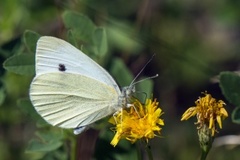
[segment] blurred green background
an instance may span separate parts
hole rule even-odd
[[[32,30],[42,35],[49,35],[64,38],[67,33],[62,21],[62,13],[67,10],[82,13],[91,19],[97,26],[104,27],[107,33],[109,52],[112,56],[121,58],[135,77],[150,58],[155,54],[153,59],[140,76],[152,76],[158,73],[159,77],[153,79],[154,83],[153,97],[157,98],[164,113],[163,117],[165,122],[162,132],[163,138],[156,138],[150,141],[151,146],[155,159],[164,160],[190,160],[199,158],[200,152],[194,117],[187,122],[180,122],[181,115],[187,108],[192,106],[203,91],[208,91],[214,98],[224,100],[227,104],[226,110],[231,114],[234,107],[225,100],[219,87],[217,76],[221,71],[237,71],[239,67],[240,52],[239,48],[240,40],[240,1],[234,0],[210,1],[147,0],[74,0],[56,1],[46,0],[39,1],[29,0],[0,0],[0,59],[2,63],[9,57],[19,52],[23,34],[25,30]],[[35,122],[31,116],[23,112],[17,104],[17,99],[28,97],[29,85],[33,76],[16,75],[1,68],[0,73],[1,77],[0,104],[0,160],[6,160],[17,159],[22,160],[34,158],[25,154],[25,150],[36,129]],[[234,145],[226,145],[215,147],[210,151],[208,159],[212,160],[239,159],[240,151],[239,144]],[[239,135],[239,126],[233,123],[230,116],[223,123],[223,128],[216,136]],[[104,152],[108,152],[109,147],[109,145]]]

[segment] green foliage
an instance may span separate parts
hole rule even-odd
[[[37,135],[38,139],[32,139],[29,144],[26,150],[26,152],[48,152],[53,151],[57,149],[64,144],[62,140],[63,136],[61,133],[54,131],[56,132],[51,131],[53,132],[46,131],[48,132],[36,132],[36,137]]]
[[[144,80],[141,82],[136,84],[136,91],[137,89],[138,93],[136,93],[139,98],[143,104],[145,102],[146,98],[154,98],[153,95],[154,97],[153,93],[153,89],[154,85],[152,80],[150,79],[146,79],[148,80]]]
[[[66,38],[73,45],[82,50],[99,63],[104,66],[110,64],[109,71],[120,85],[121,86],[127,86],[133,81],[133,76],[124,63],[120,58],[112,58],[110,63],[110,58],[108,41],[109,37],[104,27],[98,27],[85,15],[69,11],[65,11],[62,16],[64,24],[67,29],[67,34]],[[61,131],[49,125],[37,114],[28,98],[22,98],[17,101],[17,103],[22,113],[31,118],[36,124],[38,130],[35,134],[35,138],[32,138],[29,142],[26,150],[27,156],[34,157],[34,159],[53,159],[59,154],[63,154],[62,151],[66,152],[63,157],[68,158],[67,153],[64,146],[70,138],[71,150],[76,150],[74,149],[76,138],[72,138],[73,135],[68,133],[68,130]],[[31,76],[35,74],[35,55],[36,45],[40,35],[34,31],[27,30],[23,35],[21,46],[22,49],[17,52],[11,57],[5,60],[3,64],[4,68],[8,71],[17,74]],[[115,159],[120,159],[123,157],[129,157],[129,151],[130,143],[124,143],[122,147],[129,148],[122,150],[121,154],[112,152],[113,155],[109,156]],[[120,41],[124,41],[126,45],[125,47],[134,48],[136,44],[125,34],[121,37]],[[138,85],[141,89],[148,90],[147,93],[150,93],[153,83],[148,80]],[[101,138],[108,138],[108,145],[113,149],[110,145],[109,133],[113,131],[105,132],[108,136],[104,136]],[[136,152],[134,149],[132,157],[136,157]],[[119,148],[121,151],[121,142]],[[5,96],[1,96],[3,100]],[[75,155],[71,155],[73,159]]]
[[[122,49],[126,50],[131,53],[135,53],[140,51],[143,47],[143,45],[138,36],[139,35],[134,35],[135,31],[133,30],[131,26],[123,22],[118,22],[112,21],[107,27],[108,36],[109,42],[112,44],[109,46],[114,46],[119,49],[121,50]]]
[[[240,124],[240,89],[240,77],[238,74],[231,72],[222,72],[220,75],[220,86],[223,93],[227,100],[233,104],[236,107],[232,113],[232,119],[234,123],[236,123]]]
[[[4,101],[6,96],[5,91],[5,90],[2,86],[0,89],[0,107],[2,105]]]
[[[67,38],[70,42],[72,44],[81,50],[99,63],[104,65],[105,61],[104,60],[107,56],[108,50],[107,37],[106,32],[104,28],[97,27],[89,18],[82,14],[70,11],[65,11],[62,16],[65,27],[68,29],[68,36]]]
[[[69,11],[65,11],[62,16],[64,24],[65,24],[66,28],[70,29],[73,33],[72,33],[75,37],[75,38],[84,42],[90,42],[94,31],[96,28],[96,27],[90,19],[84,15],[79,13]]]
[[[46,126],[47,123],[44,121],[36,111],[32,105],[32,104],[29,98],[21,98],[17,100],[17,105],[23,114],[24,114],[29,117],[32,117],[30,118],[38,123],[36,124],[40,123],[41,125],[39,126]],[[46,125],[43,125],[44,124]]]
[[[230,102],[236,106],[240,106],[240,76],[235,73],[229,72],[222,72],[220,75],[220,86],[224,95],[227,99]]]
[[[92,40],[93,38],[94,53],[100,57],[102,58],[106,56],[108,49],[107,43],[107,39],[106,32],[104,28],[96,28],[93,33]]]
[[[29,30],[26,30],[24,34],[23,40],[24,38],[24,43],[29,52],[30,53],[34,53],[36,50],[36,46],[37,42],[40,37],[41,36],[37,33]]]
[[[240,107],[236,107],[232,113],[232,121],[235,123],[240,124]]]
[[[112,76],[116,79],[120,86],[128,86],[131,82],[133,80],[133,76],[127,68],[121,59],[117,58],[114,58],[112,61],[112,65],[110,69],[110,72]]]
[[[5,61],[3,65],[5,69],[11,72],[13,72],[17,74],[26,75],[34,75],[35,71],[34,66],[35,61],[34,60],[34,55],[25,54],[21,54],[19,55],[15,55],[9,58]]]
[[[13,56],[7,59],[3,64],[4,68],[9,71],[17,74],[24,75],[34,75],[35,71],[35,55],[34,53],[36,49],[36,43],[40,35],[32,31],[26,30],[23,37],[23,43],[25,47],[26,48],[22,51],[24,52],[18,52]]]

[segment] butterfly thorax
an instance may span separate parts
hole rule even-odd
[[[134,85],[130,85],[130,86],[123,87],[122,90],[121,95],[119,97],[119,104],[118,106],[122,107],[120,108],[125,108],[129,106],[130,103],[131,105],[131,98],[133,94],[135,91],[135,87]]]

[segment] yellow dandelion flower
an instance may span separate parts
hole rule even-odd
[[[116,115],[115,115],[108,121],[111,123],[115,125],[116,125],[113,129],[114,132],[116,132],[114,137],[111,142],[112,146],[116,146],[120,139],[126,139],[133,143],[137,140],[139,139],[143,139],[147,141],[155,136],[157,136],[156,131],[159,135],[162,128],[160,126],[164,125],[163,119],[160,119],[160,117],[163,113],[161,109],[159,108],[158,107],[158,103],[155,98],[153,102],[151,99],[147,99],[145,104],[144,105],[140,103],[136,98],[130,108],[126,108],[124,109]]]
[[[211,130],[211,136],[214,136],[215,132],[217,132],[216,126],[216,122],[219,126],[219,128],[222,128],[222,120],[229,116],[228,115],[228,114],[224,107],[226,104],[221,100],[217,101],[216,99],[211,96],[211,94],[207,94],[207,92],[203,93],[206,96],[200,98],[194,102],[196,106],[191,107],[185,111],[183,115],[182,116],[181,121],[186,120],[187,120],[191,117],[196,115],[197,119],[196,125],[197,124],[198,126],[199,124],[198,129],[200,129],[204,126],[207,125],[209,130]]]

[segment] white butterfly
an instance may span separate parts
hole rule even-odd
[[[90,58],[70,44],[60,39],[54,37],[44,36],[38,40],[36,54],[36,75],[33,80],[30,87],[30,98],[32,103],[36,110],[46,121],[52,125],[64,128],[74,128],[76,134],[81,133],[88,125],[93,123],[96,121],[121,110],[123,107],[127,107],[130,94],[134,91],[134,84],[127,87],[121,92],[117,84],[108,72]]]

